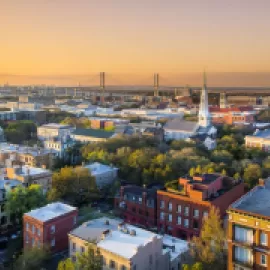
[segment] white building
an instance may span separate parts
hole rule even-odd
[[[86,165],[83,167],[89,169],[90,172],[92,176],[94,176],[96,180],[96,184],[98,188],[101,188],[108,185],[112,184],[117,177],[118,175],[118,171],[119,169],[115,167],[102,164],[98,162],[93,163],[88,165]]]
[[[95,245],[99,248],[100,252],[103,257],[103,269],[136,270],[176,270],[180,269],[180,256],[182,252],[186,252],[187,244],[181,243],[167,236],[163,240],[163,236],[134,226],[123,223],[121,220],[115,219],[99,218],[101,219],[92,220],[84,223],[79,227],[69,233],[69,254],[72,259],[76,260],[76,254],[86,252],[89,240],[94,239],[97,241]]]
[[[37,137],[41,140],[50,140],[56,137],[64,141],[67,140],[70,135],[75,128],[69,125],[64,125],[60,124],[50,123],[51,124],[46,124],[41,126],[37,128]]]
[[[74,145],[74,141],[72,139],[68,139],[64,141],[62,140],[54,139],[45,140],[43,144],[45,149],[50,149],[54,150],[58,157],[60,158],[64,158],[66,153],[66,150],[73,145]]]
[[[216,136],[217,130],[211,123],[211,115],[209,111],[208,104],[208,93],[206,83],[206,77],[204,73],[204,82],[203,87],[201,93],[201,98],[200,107],[198,115],[198,122],[185,121],[184,119],[174,119],[166,123],[164,127],[164,136],[165,140],[177,140],[181,139],[188,140],[193,140],[202,142],[208,150],[213,150],[216,146]]]

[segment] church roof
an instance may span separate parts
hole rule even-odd
[[[185,119],[179,119],[177,118],[170,121],[168,121],[164,127],[165,130],[173,130],[177,131],[179,130],[189,132],[193,132],[195,129],[197,125],[197,122],[187,121],[183,120]]]

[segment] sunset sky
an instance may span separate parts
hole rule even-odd
[[[8,80],[11,84],[26,83],[46,83],[71,84],[82,77],[85,84],[91,84],[91,80],[86,81],[85,76],[93,77],[101,71],[111,74],[112,82],[117,83],[133,84],[147,82],[154,72],[158,72],[166,78],[168,84],[181,83],[198,83],[198,73],[205,69],[216,76],[213,84],[230,85],[256,85],[261,86],[270,85],[270,0],[264,0],[102,0],[0,0],[0,84]],[[211,83],[211,75],[208,82]]]

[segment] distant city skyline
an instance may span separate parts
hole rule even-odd
[[[41,75],[18,75],[0,74],[0,86],[7,83],[10,85],[39,85],[43,84],[47,85],[64,86],[78,86],[79,84],[82,86],[99,86],[99,72],[95,72],[97,73],[85,74]],[[208,79],[207,83],[209,87],[270,87],[270,72],[257,73],[253,72],[207,72]],[[106,73],[105,81],[107,86],[153,86],[153,80],[154,74],[146,74],[114,73]],[[191,72],[189,73],[180,73],[176,74],[168,73],[159,73],[160,79],[160,86],[173,86],[177,87],[183,86],[198,87],[202,86],[202,72]]]
[[[1,13],[0,22],[1,49],[0,54],[0,85],[8,81],[11,84],[27,84],[38,83],[64,85],[70,85],[84,76],[104,71],[117,77],[121,84],[139,85],[145,82],[152,84],[151,75],[157,71],[170,81],[170,85],[201,85],[198,75],[205,68],[210,75],[209,84],[224,86],[270,86],[270,38],[268,34],[270,27],[270,1],[266,0],[227,1],[217,0],[189,0],[140,0],[134,1],[118,0],[110,1],[88,0],[54,0],[37,1],[33,0],[2,0],[0,4]],[[82,84],[92,84],[88,79],[82,79]],[[121,78],[121,74],[127,74]]]

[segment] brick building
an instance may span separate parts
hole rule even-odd
[[[255,121],[255,117],[254,119],[255,112],[252,106],[241,106],[237,107],[226,108],[214,107],[210,107],[209,110],[211,114],[211,118],[213,123],[216,124],[226,124],[230,125],[237,124],[254,123]]]
[[[59,252],[64,250],[68,248],[68,234],[77,224],[77,220],[78,212],[77,208],[58,202],[44,206],[38,209],[33,210],[23,215],[23,228],[24,244],[24,248],[30,248],[34,246],[38,246],[45,245],[49,246],[52,252]]]
[[[121,216],[126,222],[136,225],[140,225],[146,227],[155,227],[157,218],[156,213],[156,205],[157,195],[156,197],[157,189],[155,188],[149,188],[149,189],[137,186],[130,185],[120,187],[120,193],[116,196],[115,201],[115,208],[120,210]]]
[[[218,174],[204,174],[200,176],[180,178],[178,181],[174,181],[169,184],[165,190],[157,190],[157,225],[159,230],[177,237],[185,239],[191,238],[193,236],[199,235],[204,216],[207,216],[209,211],[212,206],[217,207],[220,211],[221,218],[224,216],[229,205],[244,194],[244,184],[231,178],[222,176]]]
[[[231,206],[228,210],[229,219],[228,224],[228,270],[249,270],[253,269],[258,270],[263,270],[270,269],[270,230],[269,232],[270,224],[270,179],[265,180],[267,181],[260,180],[260,184],[234,203]]]

